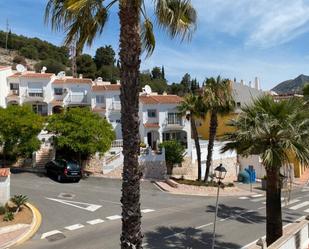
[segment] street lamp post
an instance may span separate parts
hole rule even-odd
[[[216,200],[215,215],[214,219],[213,234],[212,245],[212,249],[214,249],[215,245],[215,238],[216,228],[216,224],[218,209],[219,194],[220,188],[222,182],[221,181],[225,178],[227,171],[223,166],[221,163],[219,166],[215,168],[215,176],[218,181],[217,194]]]

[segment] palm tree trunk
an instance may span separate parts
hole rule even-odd
[[[266,225],[266,241],[268,246],[274,242],[282,236],[282,223],[281,200],[281,187],[280,178],[279,173],[280,175],[279,169],[271,169],[267,170],[267,177],[266,200],[266,216],[267,220]]]
[[[139,82],[138,82],[140,63],[141,46],[139,21],[140,21],[139,11],[140,11],[138,1],[130,1],[120,0],[119,8],[120,26],[120,50],[119,54],[121,65],[120,71],[121,79],[121,92],[120,96],[121,102],[121,117],[123,141],[123,153],[124,157],[123,166],[122,198],[121,196],[122,210],[122,231],[120,239],[121,243],[121,249],[142,249],[142,244],[141,221],[140,198],[140,180],[142,176],[142,172],[138,162],[138,156],[140,151],[139,146],[140,142],[139,133],[139,118],[138,114],[139,96]]]
[[[191,127],[192,131],[192,135],[195,142],[196,151],[197,155],[198,167],[198,181],[201,181],[201,152],[199,140],[198,134],[196,126],[194,117],[191,115],[190,114]]]
[[[210,124],[209,133],[208,150],[206,164],[206,170],[205,175],[204,182],[207,182],[208,180],[210,168],[212,162],[212,158],[214,143],[215,140],[218,123],[217,113],[216,111],[212,111],[211,113]]]

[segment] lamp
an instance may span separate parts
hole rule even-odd
[[[215,171],[215,176],[217,180],[218,178],[218,182],[219,182],[225,178],[227,171],[225,167],[223,167],[222,162],[220,165],[216,167],[214,171]]]
[[[214,173],[215,171],[215,176],[218,181],[217,192],[216,205],[215,210],[215,214],[213,230],[213,236],[212,245],[212,249],[214,249],[215,245],[215,238],[216,228],[216,224],[218,209],[219,193],[220,189],[221,181],[225,178],[227,171],[225,167],[224,168],[221,162],[220,165],[215,168]]]

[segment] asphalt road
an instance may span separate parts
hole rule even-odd
[[[43,176],[27,173],[12,174],[11,181],[12,193],[28,195],[31,202],[37,206],[42,214],[43,222],[37,234],[29,241],[19,247],[27,249],[49,248],[66,249],[112,249],[119,248],[119,238],[121,227],[121,206],[119,201],[121,193],[121,181],[108,179],[94,178],[89,178],[78,183],[59,183]],[[180,195],[172,195],[161,191],[150,182],[144,181],[141,188],[142,192],[142,227],[144,235],[144,249],[168,249],[172,248],[199,249],[210,248],[212,235],[215,198]],[[216,248],[240,248],[261,237],[265,234],[265,196],[258,195],[249,197],[221,197],[219,208],[216,238]],[[294,190],[289,204],[283,208],[283,216],[285,225],[309,213],[309,188]]]

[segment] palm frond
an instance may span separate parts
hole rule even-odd
[[[145,51],[147,55],[145,56],[149,57],[153,52],[155,48],[156,42],[153,30],[153,25],[150,19],[146,18],[142,24],[141,29],[141,39],[143,51]]]
[[[158,25],[164,29],[169,33],[171,37],[179,36],[182,40],[187,39],[191,39],[192,34],[196,28],[197,16],[196,12],[191,3],[190,0],[155,0],[155,13],[157,17]]]

